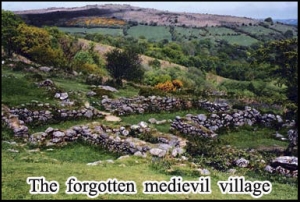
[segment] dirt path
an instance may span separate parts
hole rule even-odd
[[[99,112],[102,113],[104,116],[105,114],[105,119],[106,121],[117,122],[121,121],[121,118],[113,115],[110,115],[112,114],[107,112],[101,111]]]

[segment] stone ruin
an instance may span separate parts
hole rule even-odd
[[[162,157],[169,153],[174,157],[183,154],[185,150],[183,148],[185,145],[184,140],[171,134],[167,134],[169,138],[157,137],[157,143],[153,144],[132,136],[129,134],[134,134],[137,136],[147,132],[153,132],[146,122],[140,122],[139,124],[125,127],[115,128],[108,127],[96,122],[89,124],[77,126],[74,126],[66,130],[55,129],[50,127],[43,132],[39,132],[29,135],[28,128],[25,124],[39,121],[42,123],[46,123],[53,119],[57,116],[65,120],[83,117],[92,119],[93,118],[103,118],[103,115],[97,110],[91,107],[77,110],[57,109],[55,110],[56,114],[54,117],[50,106],[48,110],[34,111],[26,109],[10,109],[2,104],[2,122],[14,131],[14,136],[18,138],[22,138],[26,141],[36,145],[49,147],[50,146],[62,145],[81,139],[92,144],[100,146],[109,150],[109,151],[133,155],[145,156],[147,151],[154,156]]]
[[[201,100],[183,99],[172,97],[148,96],[150,97],[138,96],[131,98],[127,98],[111,99],[106,96],[104,96],[101,103],[106,110],[116,114],[120,116],[125,115],[136,114],[140,114],[150,112],[173,111],[193,108],[193,107],[205,109],[212,112],[219,111],[217,112],[224,111],[228,111],[230,108],[228,104],[224,103],[213,103],[206,100]]]
[[[232,110],[232,112],[226,112],[228,113],[223,112],[216,114],[212,112],[208,118],[205,114],[201,114],[194,116],[188,114],[186,118],[176,117],[171,125],[171,130],[176,130],[184,134],[189,135],[197,135],[205,137],[210,137],[212,138],[217,136],[216,132],[218,129],[230,127],[237,127],[242,126],[246,124],[251,126],[256,123],[259,123],[270,127],[275,124],[279,124],[283,125],[288,123],[284,123],[284,122],[280,115],[266,114],[261,115],[260,112],[253,108],[245,106],[245,110]]]
[[[136,125],[128,126],[115,129],[99,124],[94,125],[90,124],[79,126],[74,126],[64,131],[58,129],[48,128],[46,131],[33,134],[28,134],[28,128],[25,124],[33,123],[37,122],[42,123],[46,123],[52,120],[63,120],[74,119],[82,117],[93,119],[94,118],[102,118],[105,116],[96,109],[90,106],[75,110],[67,109],[58,109],[45,104],[37,104],[44,110],[30,110],[26,108],[14,108],[10,109],[2,105],[2,120],[9,128],[13,130],[15,136],[23,138],[34,144],[42,144],[48,146],[64,144],[75,141],[79,138],[96,145],[100,145],[108,150],[127,154],[145,156],[147,151],[154,156],[162,157],[169,153],[174,157],[183,154],[185,145],[179,137],[169,134],[171,138],[167,139],[158,136],[158,144],[153,144],[141,140],[137,137],[130,136],[133,134],[141,134],[153,131],[143,122]],[[105,109],[118,115],[140,114],[149,112],[172,111],[195,107],[208,110],[210,115],[201,114],[195,115],[190,114],[183,118],[177,116],[171,123],[170,131],[177,131],[186,135],[196,135],[209,138],[217,138],[217,130],[228,127],[237,127],[245,125],[261,124],[268,127],[276,125],[282,127],[293,127],[294,121],[283,120],[281,116],[272,114],[262,114],[254,108],[246,106],[244,110],[231,109],[229,105],[225,103],[214,103],[204,100],[183,100],[178,98],[168,97],[150,96],[146,98],[142,96],[131,98],[120,98],[114,100],[104,97],[101,102]],[[287,176],[297,176],[298,161],[297,157],[278,157],[265,168],[268,172],[275,173],[280,173]],[[289,130],[290,147],[297,145],[298,135],[297,130]],[[247,167],[247,160],[243,161],[241,160],[235,163],[238,166]],[[158,121],[153,118],[148,122],[158,124]],[[166,123],[165,119],[162,123]]]

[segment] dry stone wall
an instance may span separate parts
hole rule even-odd
[[[49,127],[44,132],[38,132],[33,134],[29,134],[27,125],[26,127],[25,122],[29,123],[38,120],[42,117],[44,117],[43,121],[47,122],[55,117],[50,114],[52,113],[46,113],[50,116],[45,116],[45,112],[46,111],[33,111],[25,109],[10,109],[7,107],[2,105],[2,119],[3,123],[13,130],[15,137],[22,138],[32,144],[40,146],[53,146],[62,145],[79,140],[80,139],[89,143],[100,146],[109,150],[109,151],[134,155],[145,156],[147,151],[154,156],[162,157],[169,153],[174,157],[183,154],[185,150],[183,148],[185,145],[179,137],[169,134],[169,138],[161,137],[157,137],[157,143],[153,144],[136,138],[144,133],[150,133],[152,132],[147,123],[141,122],[135,125],[117,128],[112,128],[101,124],[97,122],[93,122],[90,124],[74,126],[66,130],[62,130]],[[94,116],[98,116],[102,117],[102,114],[95,109],[89,109],[71,110],[59,109],[60,117],[65,118],[80,114],[78,117],[87,115],[89,112],[91,116],[85,116],[88,118],[93,118]],[[20,117],[24,118],[24,121],[18,118]],[[33,119],[28,119],[29,116]]]
[[[208,137],[213,138],[217,136],[216,131],[221,128],[232,127],[237,127],[242,126],[246,124],[251,126],[256,123],[259,123],[270,127],[275,125],[279,125],[283,126],[285,123],[280,115],[269,114],[265,114],[261,115],[260,112],[253,108],[246,106],[244,110],[233,110],[230,112],[213,113],[208,116],[204,114],[200,114],[195,116],[189,115],[188,114],[186,118],[176,117],[171,125],[171,130],[176,130],[184,134],[189,135],[196,135],[204,137]]]
[[[229,104],[223,103],[214,103],[204,100],[197,100],[197,101],[190,99],[183,99],[172,97],[148,96],[150,97],[139,96],[131,98],[127,98],[111,99],[105,96],[104,97],[101,102],[101,103],[106,110],[116,114],[120,116],[124,115],[135,114],[141,114],[147,112],[175,111],[177,110],[188,109],[195,107],[205,109],[212,112],[221,111],[226,111],[230,110]]]

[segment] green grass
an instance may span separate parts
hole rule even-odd
[[[56,159],[61,162],[87,163],[101,160],[102,161],[112,159],[110,160],[115,160],[119,155],[111,153],[104,149],[84,143],[77,142],[75,143],[71,143],[63,147],[58,148],[54,148],[54,150],[52,151],[44,151],[44,155],[50,158],[52,158]],[[63,153],[64,155],[61,154]]]
[[[116,98],[121,97],[131,97],[138,96],[139,92],[139,89],[134,87],[130,85],[126,85],[122,88],[120,88],[117,90],[119,91],[113,94]]]
[[[153,160],[149,154],[147,158],[141,158],[134,156],[121,160],[116,160],[119,155],[107,151],[98,147],[79,141],[75,143],[71,143],[63,147],[53,147],[53,152],[41,147],[39,152],[28,152],[35,147],[13,139],[11,131],[2,127],[1,140],[17,141],[19,145],[11,145],[2,141],[1,155],[2,185],[2,199],[66,199],[73,200],[80,199],[84,200],[90,198],[82,194],[67,195],[65,192],[65,182],[69,177],[74,176],[81,181],[98,181],[116,178],[118,180],[130,180],[136,182],[138,193],[133,195],[110,194],[100,195],[95,199],[101,200],[106,199],[122,200],[131,199],[196,199],[200,200],[213,199],[238,199],[242,200],[253,199],[250,195],[238,194],[229,194],[223,195],[217,186],[217,182],[227,180],[230,174],[221,172],[213,169],[209,166],[205,167],[211,172],[211,181],[212,193],[207,195],[201,194],[170,194],[146,195],[142,193],[142,183],[147,180],[163,181],[161,180],[169,181],[171,177],[175,175],[168,174],[161,169],[153,166]],[[2,103],[6,103],[10,106],[22,104],[31,101],[32,99],[41,101],[54,102],[53,96],[49,97],[45,90],[37,88],[31,80],[26,79],[24,72],[14,72],[2,69],[2,74],[6,75],[10,74],[15,77],[2,77]],[[220,134],[219,137],[224,142],[239,148],[256,148],[267,147],[271,148],[275,145],[286,149],[287,143],[274,139],[275,129],[259,128],[254,131],[254,127],[243,127],[236,131],[234,129],[227,134]],[[31,133],[44,131],[50,126],[54,128],[65,129],[75,125],[86,124],[94,121],[98,121],[106,125],[117,127],[129,124],[137,124],[142,121],[148,122],[149,118],[155,118],[156,120],[173,119],[177,116],[185,117],[186,113],[195,115],[208,112],[201,110],[193,109],[171,112],[163,112],[125,116],[121,117],[122,121],[118,123],[107,122],[102,119],[89,120],[83,119],[63,122],[56,124],[47,124],[36,127],[30,126],[28,131]],[[268,195],[264,195],[261,199],[298,199],[298,179],[292,179],[264,174],[258,174],[246,169],[237,169],[237,175],[241,175],[245,176],[246,180],[255,181],[271,180],[273,188],[272,192]],[[30,187],[26,182],[27,177],[38,177],[43,175],[47,181],[56,180],[60,185],[60,191],[56,194],[43,194],[31,195],[29,192]],[[56,77],[52,79],[58,87],[66,91],[77,91],[84,93],[89,90],[88,86],[76,80],[65,79]],[[172,166],[178,169],[176,176],[182,176],[183,180],[197,180],[201,176],[189,175],[196,172],[188,165],[192,162],[176,162],[174,159]],[[128,84],[125,88],[119,90],[119,92],[114,94],[117,97],[130,97],[138,94],[138,90]],[[159,125],[150,125],[164,133],[169,133],[170,123]],[[86,164],[92,162],[102,160],[102,163],[96,166],[87,166]],[[8,149],[18,149],[18,154],[7,150]],[[109,163],[104,160],[113,159],[115,163]],[[283,136],[287,131],[279,131]],[[166,162],[171,159],[166,158],[162,162]]]
[[[299,33],[297,32],[297,28],[293,26],[287,25],[278,24],[275,24],[271,27],[273,28],[284,33],[288,30],[292,30],[294,35],[298,36],[296,35]]]
[[[198,39],[202,37],[202,35],[208,34],[206,33],[208,32],[201,28],[189,28],[179,27],[175,27],[175,31],[177,32],[180,37],[186,40],[193,39]]]
[[[7,143],[2,143],[2,199],[67,199],[71,200],[84,199],[91,199],[83,194],[74,194],[68,195],[65,193],[66,187],[65,182],[69,177],[74,176],[80,181],[104,181],[115,178],[119,181],[134,181],[137,186],[137,194],[131,195],[111,194],[99,195],[96,199],[100,200],[105,199],[123,200],[130,199],[198,199],[253,199],[249,194],[221,194],[216,182],[227,180],[230,175],[226,173],[219,172],[208,168],[211,172],[211,184],[212,194],[167,194],[147,195],[142,193],[142,183],[147,180],[164,181],[169,181],[173,175],[164,174],[154,169],[149,158],[144,159],[132,156],[122,160],[116,160],[112,163],[105,162],[105,159],[115,159],[114,155],[102,152],[84,145],[76,144],[52,151],[44,151],[33,153],[27,152],[25,148],[8,145]],[[60,191],[56,194],[40,194],[32,195],[29,193],[30,185],[25,182],[28,177],[39,177],[44,176],[47,181],[57,181],[60,185]],[[297,183],[290,184],[286,183],[272,182],[273,189],[271,193],[267,195],[263,195],[260,199],[298,199],[298,194]],[[245,179],[250,181],[261,180],[265,180],[265,178],[257,176],[253,177],[245,172]],[[198,181],[199,177],[182,175],[183,181]],[[104,162],[96,166],[87,166],[86,162],[102,160]],[[10,148],[19,149],[20,153],[13,153],[6,150]]]
[[[140,36],[144,36],[146,39],[156,41],[160,41],[164,39],[171,41],[171,35],[169,31],[169,27],[163,26],[149,26],[139,25],[137,26],[131,27],[128,31],[128,35],[129,35],[135,38],[139,38]]]
[[[68,32],[72,34],[79,33],[85,33],[89,34],[98,33],[105,35],[107,34],[110,35],[115,36],[119,36],[117,35],[123,36],[123,30],[118,28],[117,29],[113,28],[92,28],[86,29],[88,28],[69,27],[58,27],[58,29],[64,32]]]
[[[240,26],[239,29],[247,32],[251,34],[260,35],[266,35],[272,33],[276,33],[274,34],[279,33],[271,29],[266,28],[262,26]]]
[[[41,132],[45,131],[48,127],[57,128],[63,130],[69,129],[71,127],[77,125],[81,125],[93,122],[94,121],[102,121],[103,119],[101,118],[97,119],[93,119],[93,120],[85,118],[81,118],[81,119],[74,120],[70,120],[58,123],[49,123],[41,125],[35,126],[34,125],[30,126],[30,125],[28,126],[29,130],[30,133],[32,134],[37,132]]]
[[[19,75],[17,77],[13,76],[16,74],[5,74],[5,76],[4,77],[2,73],[2,79],[1,84],[2,86],[1,91],[2,99],[2,103],[6,104],[10,106],[15,106],[31,102],[32,100],[36,100],[40,102],[56,103],[55,102],[51,97],[51,94],[47,93],[47,91],[41,88],[40,88],[32,82],[31,82],[23,76]]]
[[[253,43],[257,43],[259,41],[251,37],[244,34],[240,34],[242,35],[232,36],[217,36],[215,37],[216,41],[217,39],[221,40],[225,40],[230,44],[235,44],[243,46],[249,46],[253,44]]]
[[[272,128],[261,127],[255,126],[244,126],[236,130],[231,131],[227,134],[223,134],[219,135],[220,141],[224,141],[232,146],[243,149],[254,148],[252,149],[265,148],[271,148],[280,147],[284,149],[288,147],[288,141],[283,141],[276,139],[274,135],[276,132],[276,130]],[[283,135],[288,134],[284,131],[280,132],[279,130],[279,133]]]
[[[200,28],[189,28],[179,27],[175,27],[175,31],[179,33],[183,36],[188,36],[192,35],[199,36],[200,34],[204,34],[207,32],[204,29]]]
[[[149,124],[148,120],[151,118],[154,118],[159,121],[163,120],[167,120],[167,122],[163,124],[159,125],[154,124],[150,126],[156,127],[155,128],[159,131],[164,133],[168,133],[169,132],[170,124],[172,124],[168,122],[169,119],[174,120],[176,116],[186,117],[184,116],[187,114],[192,114],[194,115],[199,114],[206,113],[206,112],[202,110],[192,109],[191,110],[187,110],[168,112],[152,113],[148,113],[135,115],[125,116],[121,116],[122,120],[120,123],[121,125],[128,124],[137,124],[142,121],[146,122]]]
[[[51,79],[55,84],[57,86],[65,90],[66,91],[80,91],[85,93],[89,91],[89,85],[81,83],[75,80],[60,78],[51,78]]]
[[[237,33],[233,30],[228,28],[222,27],[207,27],[206,30],[208,30],[209,33],[207,33],[213,35],[220,34],[218,35],[227,34],[235,34]]]

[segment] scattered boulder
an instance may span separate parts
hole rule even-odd
[[[88,166],[94,166],[98,165],[102,163],[101,159],[100,161],[93,162],[91,163],[87,163]]]
[[[97,87],[111,92],[118,92],[118,90],[117,89],[110,86],[106,86],[100,85]]]
[[[149,151],[151,155],[155,156],[162,157],[166,155],[166,150],[161,149],[157,148],[151,148],[153,149],[149,149],[151,150]]]
[[[68,99],[68,93],[56,93],[54,97],[60,99],[60,100],[64,100]]]
[[[40,69],[38,70],[45,72],[49,72],[54,68],[43,66],[42,66],[38,68]]]
[[[248,166],[249,165],[249,161],[243,158],[241,158],[235,161],[234,162],[234,163],[236,166],[244,168]]]
[[[197,172],[198,170],[201,176],[204,175],[210,175],[210,171],[206,169],[197,169]]]
[[[39,82],[38,85],[40,87],[54,87],[55,86],[53,81],[49,79],[46,79],[46,80]]]
[[[97,93],[93,91],[90,91],[85,94],[89,97],[95,96]]]

